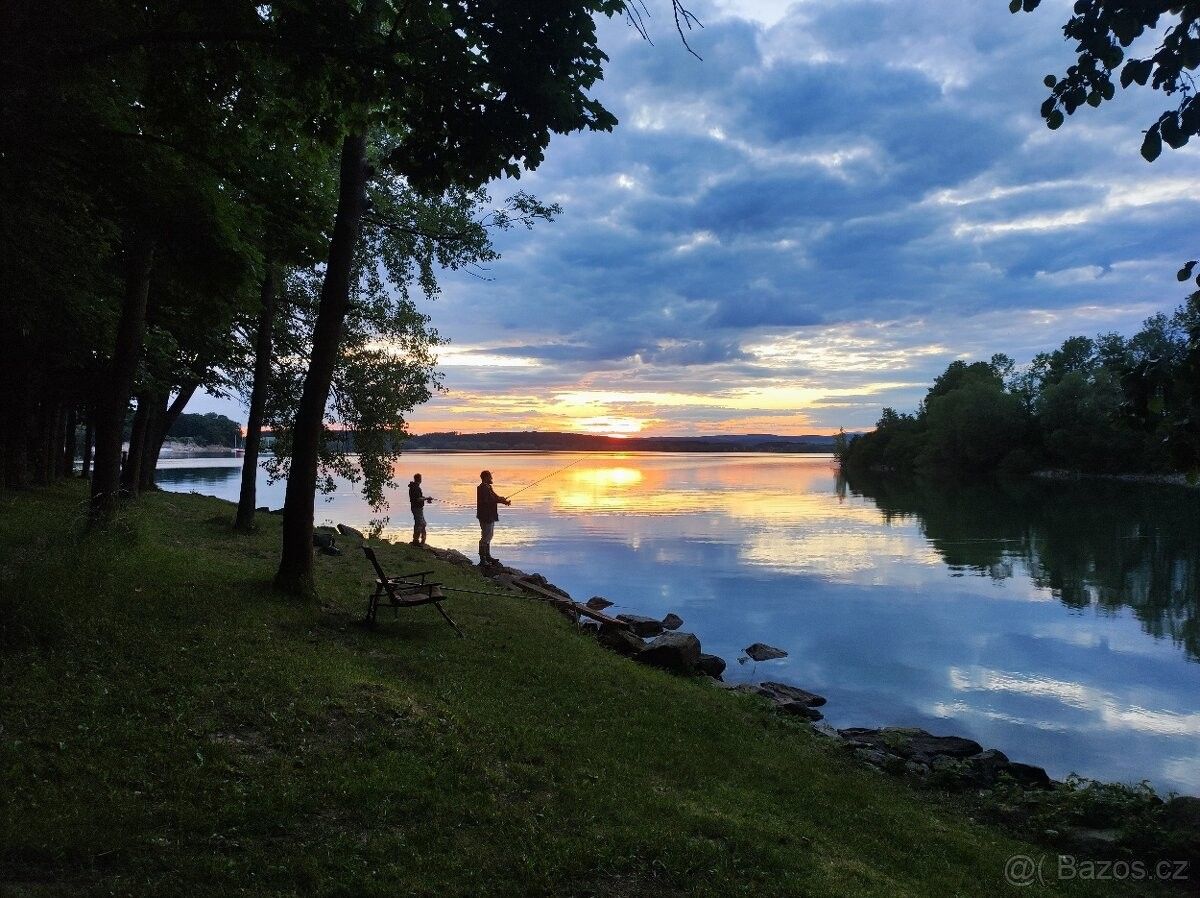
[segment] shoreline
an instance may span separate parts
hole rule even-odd
[[[1139,474],[1135,473],[1113,474],[1078,472],[1065,469],[1048,469],[1031,472],[1029,477],[1040,480],[1058,482],[1088,480],[1099,480],[1124,483],[1182,487],[1188,489],[1200,489],[1200,479],[1190,483],[1186,474]]]

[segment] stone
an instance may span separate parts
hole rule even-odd
[[[338,532],[347,537],[357,539],[363,542],[367,542],[367,536],[357,529],[344,524],[338,523],[337,528]]]
[[[917,728],[888,727],[882,729],[850,728],[840,731],[844,738],[874,746],[906,758],[928,763],[938,757],[961,759],[982,753],[982,746],[972,740],[954,736],[936,736]]]
[[[788,652],[784,650],[762,643],[755,643],[743,650],[748,657],[757,662],[781,658],[788,656]]]
[[[995,749],[988,749],[965,759],[965,763],[970,771],[973,779],[979,784],[989,786],[997,782],[1001,773],[1007,772],[1011,768],[1011,763],[1005,754]]]
[[[772,682],[764,682],[757,685],[757,690],[759,694],[777,701],[793,701],[800,702],[810,707],[819,707],[827,704],[827,698],[800,688],[784,684]]]
[[[447,550],[442,557],[447,561],[458,566],[473,566],[472,562],[467,556],[456,550]]]
[[[791,700],[776,702],[775,709],[782,713],[803,717],[808,720],[813,721],[818,721],[823,719],[821,712],[803,702]]]
[[[814,733],[831,740],[840,740],[840,736],[836,728],[824,721],[812,721],[811,728]]]
[[[861,748],[854,751],[855,756],[860,760],[871,765],[882,768],[886,768],[889,764],[889,757],[884,753],[875,749]]]
[[[904,772],[910,776],[920,779],[924,779],[929,775],[930,769],[927,765],[910,760],[905,762],[904,767]]]
[[[664,629],[662,622],[656,619],[640,615],[626,614],[618,614],[616,619],[630,625],[634,632],[640,637],[652,637],[663,633]]]
[[[605,624],[600,627],[597,642],[609,649],[627,657],[635,657],[645,650],[646,646],[642,639],[624,628]]]
[[[313,532],[312,543],[315,548],[322,549],[333,547],[335,543],[335,538],[331,532],[319,530]]]
[[[694,634],[673,632],[659,635],[636,656],[636,660],[642,663],[679,673],[691,673],[695,668],[701,654],[701,645],[699,640]]]
[[[585,605],[590,609],[600,611],[612,606],[614,603],[607,599],[600,596],[593,596],[586,601]]]
[[[674,613],[668,613],[661,621],[663,627],[667,630],[678,630],[684,623],[683,619]]]
[[[699,672],[714,679],[720,679],[727,666],[724,659],[716,655],[701,653],[696,665]]]
[[[1165,802],[1161,812],[1163,820],[1171,824],[1172,828],[1200,833],[1200,798],[1191,796],[1176,796]]]
[[[1013,761],[1004,772],[1008,774],[1021,785],[1027,788],[1050,789],[1054,782],[1043,768],[1028,764]]]
[[[598,622],[587,620],[578,622],[580,630],[594,636],[599,636],[600,625]]]

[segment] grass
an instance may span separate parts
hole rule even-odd
[[[1042,852],[968,819],[962,807],[860,769],[796,723],[773,716],[757,701],[639,666],[604,651],[549,608],[525,598],[454,597],[448,607],[468,635],[460,641],[430,607],[382,616],[375,632],[359,625],[371,579],[361,554],[316,558],[322,606],[292,602],[271,593],[279,519],[263,515],[255,535],[233,534],[231,504],[206,497],[163,493],[147,496],[102,534],[83,531],[81,488],[68,485],[0,501],[0,894],[681,895],[977,896],[1014,893],[1002,877],[1006,857]],[[445,566],[406,546],[383,547],[379,555],[388,570],[434,567],[447,585],[495,589],[470,572]],[[1097,884],[1075,882],[1023,889],[1022,894],[1097,894]]]

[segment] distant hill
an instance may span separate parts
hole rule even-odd
[[[716,435],[689,437],[615,437],[591,434],[525,431],[521,432],[496,432],[467,434],[452,432],[429,433],[412,437],[405,445],[406,450],[503,451],[508,450],[560,451],[756,452],[829,453],[833,448],[835,437],[824,435],[783,436],[770,434]]]

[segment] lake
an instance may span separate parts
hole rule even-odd
[[[675,611],[709,651],[729,660],[726,679],[784,681],[827,695],[826,718],[836,727],[902,725],[970,737],[1061,778],[1072,772],[1105,780],[1149,781],[1160,789],[1200,795],[1200,496],[1181,488],[1093,481],[974,485],[869,478],[844,480],[829,456],[697,454],[409,453],[401,460],[386,537],[408,540],[412,530],[404,487],[414,471],[423,473],[425,492],[440,499],[427,510],[430,543],[477,556],[474,490],[481,468],[492,469],[501,496],[546,477],[502,508],[492,553],[511,566],[542,573],[580,600],[605,595],[623,611],[658,616]],[[161,487],[237,500],[238,459],[166,460],[157,474]],[[327,500],[318,498],[317,521],[366,526],[374,516],[348,483]],[[787,649],[787,659],[739,664],[743,648],[758,640]],[[281,506],[284,488],[260,475],[259,505]]]

